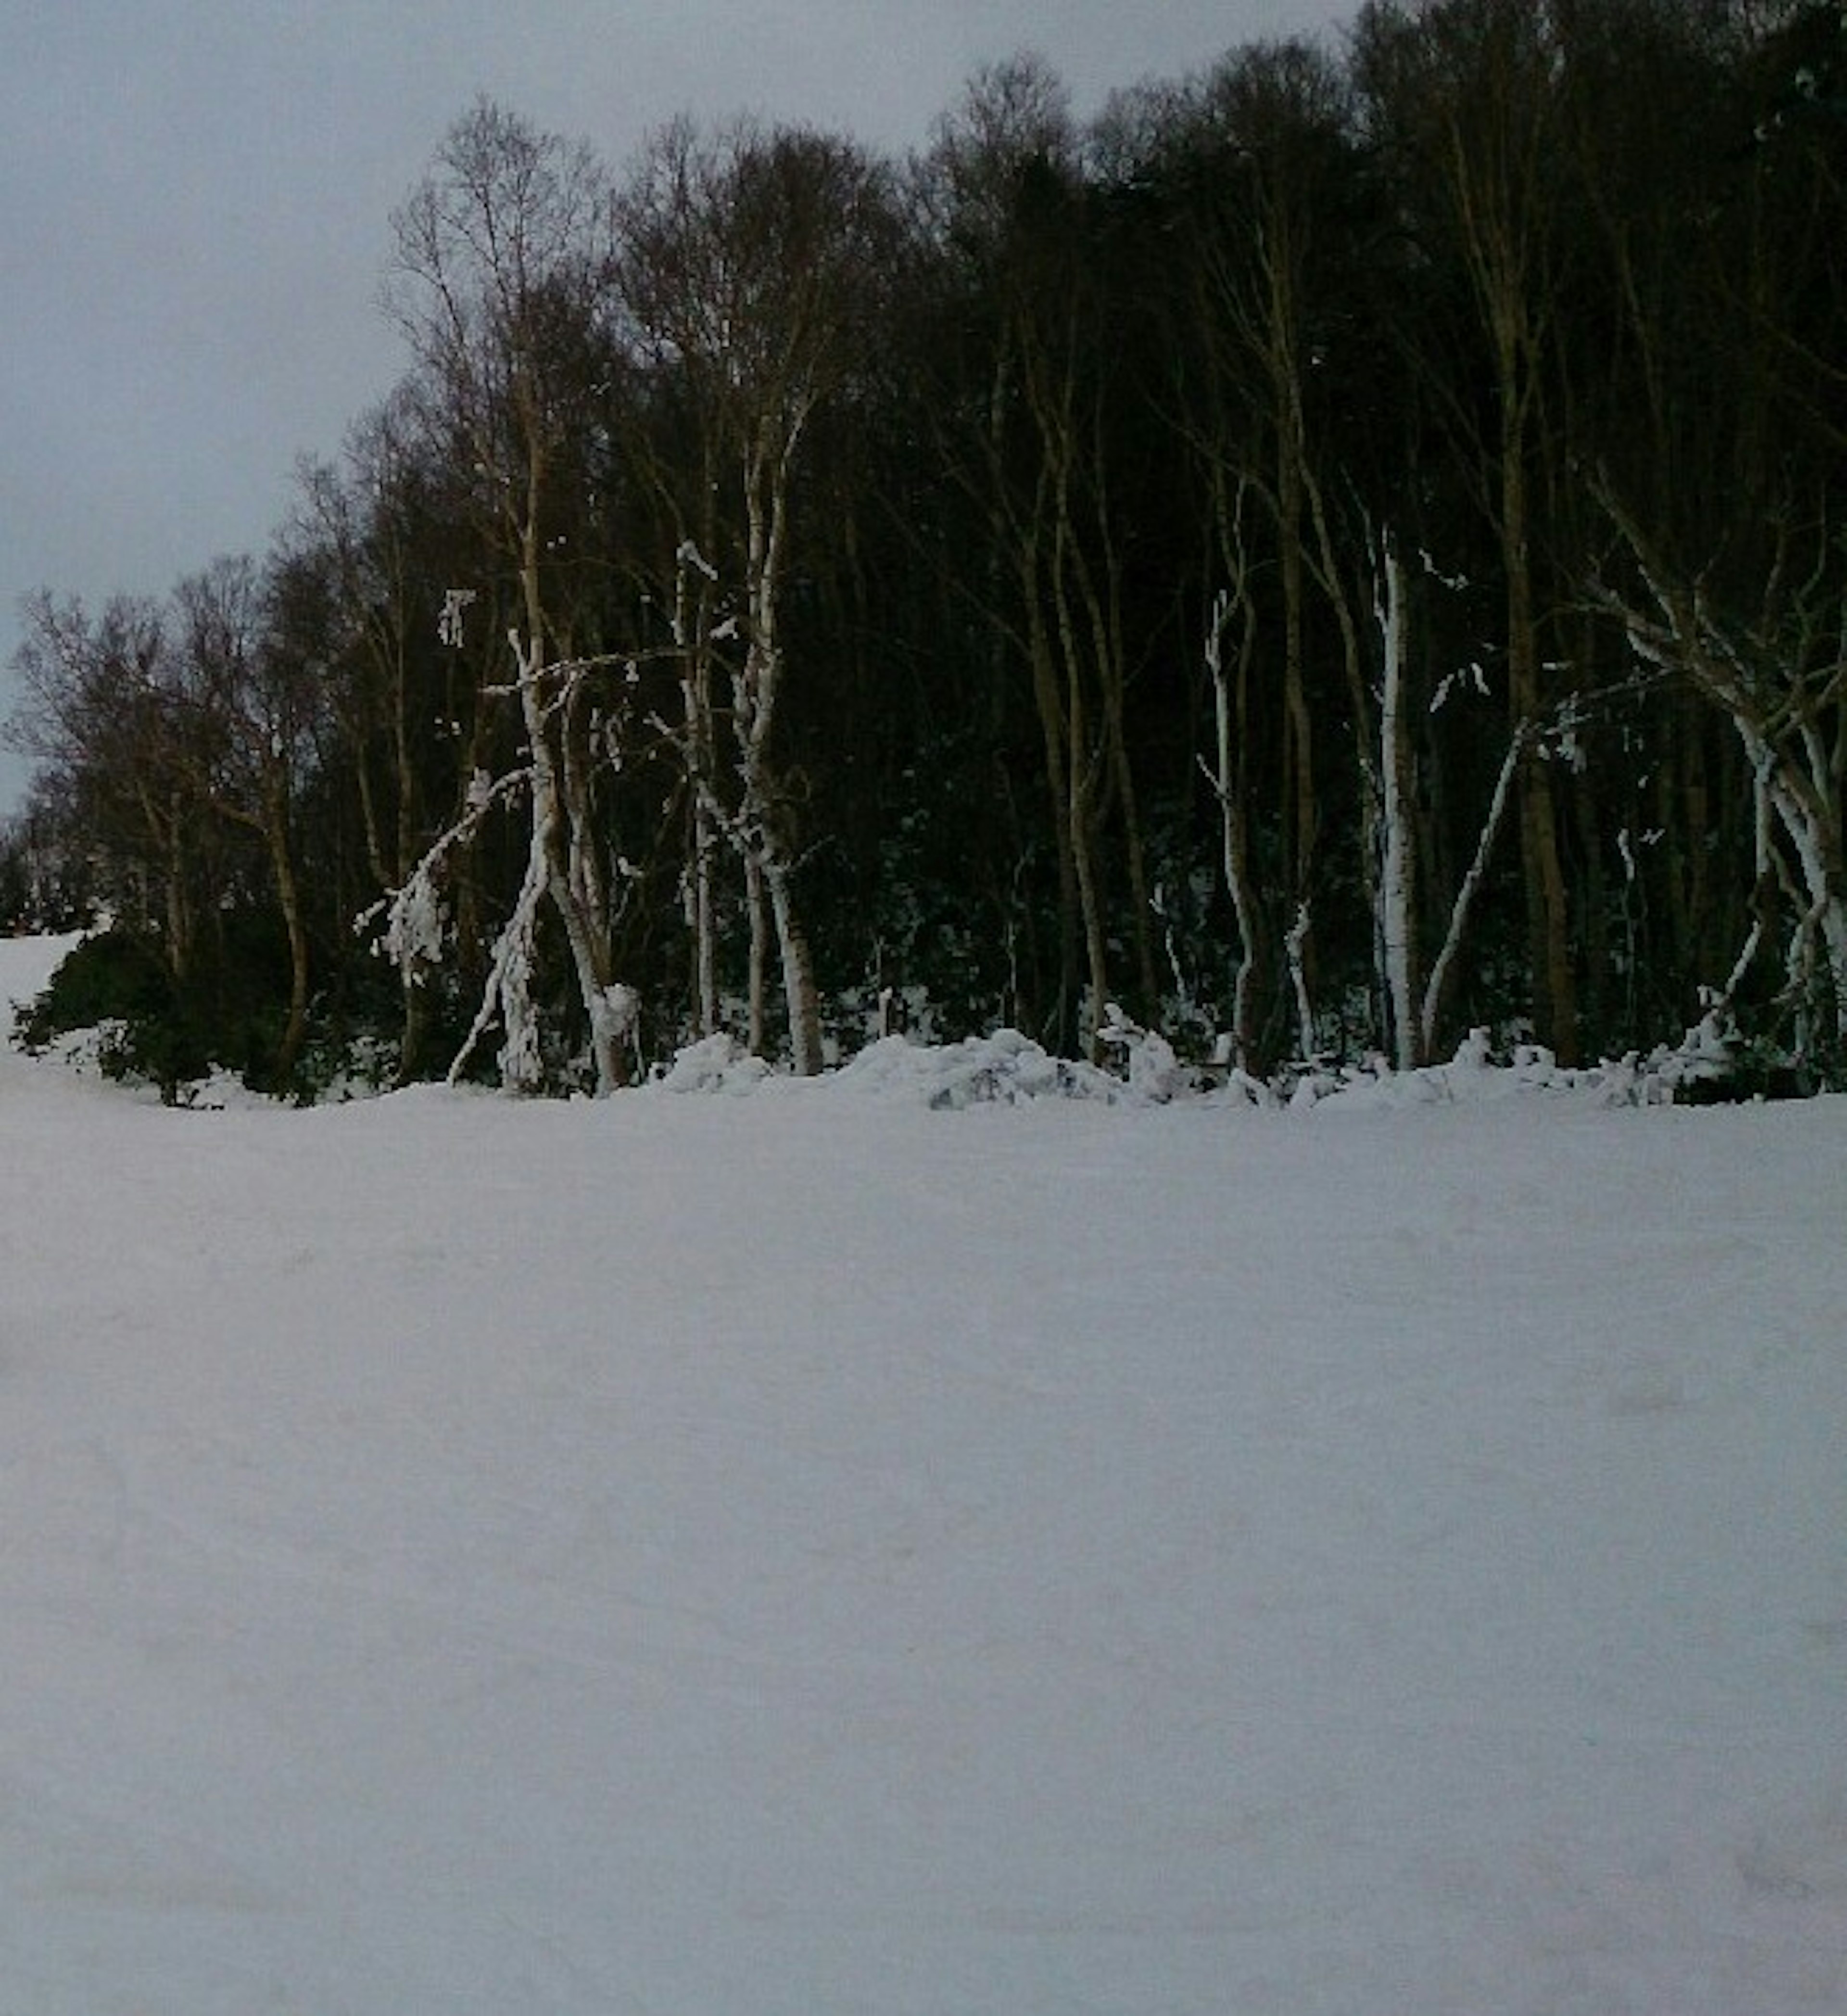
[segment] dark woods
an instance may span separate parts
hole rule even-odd
[[[669,126],[621,173],[487,103],[464,117],[395,220],[389,299],[415,361],[333,463],[303,470],[297,509],[260,561],[219,561],[157,603],[29,602],[17,734],[41,765],[0,864],[0,892],[18,920],[105,913],[163,1043],[299,1087],[363,1049],[393,1076],[479,1070],[524,1089],[611,1085],[721,1029],[804,1071],[893,1025],[947,1038],[1012,1024],[1068,1056],[1095,1049],[1107,1008],[1262,1076],[1318,1056],[1442,1057],[1474,1025],[1582,1060],[1671,1042],[1708,1014],[1806,1083],[1839,1082],[1847,1017],[1847,6],[1752,0],[1404,0],[1366,6],[1337,54],[1302,44],[1239,49],[1207,77],[1126,93],[1088,127],[1031,61],[979,75],[923,158],[900,165],[812,131]]]

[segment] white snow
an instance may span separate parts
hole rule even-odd
[[[704,1056],[682,1078],[742,1094],[539,1103],[437,1087],[333,1109],[175,1111],[9,1049],[0,1056],[0,2009],[23,2016],[1789,2016],[1847,2008],[1847,1100],[1729,1109],[1608,1107],[1592,1085],[1460,1067],[1381,1095],[1264,1111],[1233,1097],[1150,1107],[999,1095],[992,1068],[880,1048],[860,1067],[804,1085]],[[0,998],[32,991],[54,949],[0,945]]]

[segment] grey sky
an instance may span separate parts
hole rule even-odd
[[[618,164],[650,128],[681,110],[715,117],[747,111],[846,128],[892,149],[917,143],[978,64],[1030,46],[1050,59],[1089,112],[1115,86],[1194,70],[1240,42],[1346,22],[1358,0],[0,0],[0,667],[13,655],[17,597],[39,585],[100,601],[115,589],[158,594],[221,551],[261,549],[287,506],[297,455],[337,451],[347,426],[400,375],[405,356],[376,305],[393,209],[423,171],[447,126],[484,90],[544,128],[586,139]],[[0,755],[0,812],[16,803],[23,772]],[[0,711],[11,711],[13,686],[0,672]]]

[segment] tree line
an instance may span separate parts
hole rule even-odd
[[[94,905],[139,969],[153,1021],[279,1087],[365,1044],[393,1077],[480,1072],[517,1089],[610,1088],[718,1031],[802,1071],[895,1025],[945,1038],[1012,1024],[1065,1056],[1092,1052],[1124,1018],[1261,1078],[1329,1056],[1426,1062],[1479,1025],[1575,1061],[1648,1049],[1709,1017],[1813,1082],[1838,1082],[1847,1045],[1847,5],[1820,0],[1370,0],[1340,41],[1240,46],[1204,75],[1126,90],[1084,122],[1045,65],[1025,57],[980,72],[913,158],[801,127],[671,123],[620,168],[485,100],[461,117],[393,221],[388,297],[412,363],[333,459],[302,467],[293,509],[257,556],[217,560],[158,599],[27,599],[14,734],[39,767],[0,857],[0,893],[20,918]]]

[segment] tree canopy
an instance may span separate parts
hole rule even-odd
[[[28,599],[15,737],[41,766],[0,858],[16,923],[92,905],[160,967],[189,1042],[278,1085],[364,1041],[399,1075],[489,1068],[522,1088],[608,1087],[721,1030],[801,1070],[898,1025],[948,1038],[1008,1024],[1075,1054],[1123,1017],[1262,1076],[1330,1056],[1423,1062],[1478,1026],[1574,1060],[1647,1049],[1709,1017],[1810,1084],[1840,1081],[1847,1053],[1847,5],[1816,0],[1368,0],[1341,41],[1237,47],[1207,74],[1125,92],[1088,124],[1032,59],[981,72],[911,160],[807,128],[669,124],[621,166],[484,101],[465,113],[397,215],[389,296],[413,362],[333,460],[303,469],[290,520],[151,602]]]

